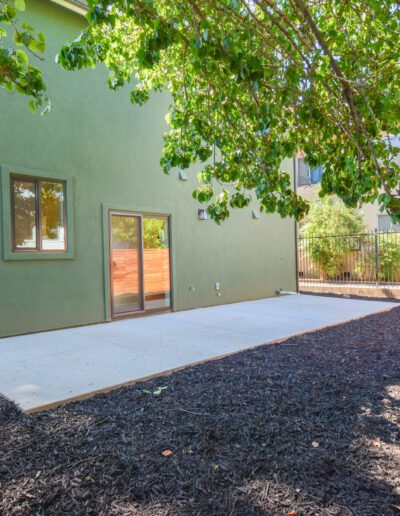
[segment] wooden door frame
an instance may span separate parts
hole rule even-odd
[[[134,212],[115,210],[109,210],[108,219],[109,250],[109,261],[110,297],[111,317],[113,318],[125,317],[130,315],[143,314],[145,311],[144,288],[143,248],[143,239],[142,230],[143,226],[142,222],[143,216]],[[115,215],[136,218],[138,221],[138,267],[141,308],[138,310],[125,312],[115,313],[114,308],[113,282],[112,261],[112,217]]]

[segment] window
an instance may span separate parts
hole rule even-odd
[[[319,166],[310,168],[307,164],[303,158],[297,158],[297,178],[298,186],[303,186],[307,185],[314,184],[321,182],[323,171],[323,165]]]
[[[65,182],[48,179],[34,179],[30,177],[13,177],[11,179],[12,213],[12,233],[13,251],[65,252],[67,248],[66,238],[65,195]]]
[[[313,167],[309,169],[309,173],[310,179],[312,184],[315,184],[321,182],[323,171],[323,167],[321,166],[316,166],[318,167]]]
[[[394,224],[392,221],[391,217],[388,215],[378,215],[378,230],[381,231],[400,231],[400,225],[398,224]]]

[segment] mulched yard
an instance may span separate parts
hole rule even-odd
[[[150,381],[36,415],[26,416],[4,398],[0,403],[0,514],[43,514],[162,515],[167,514],[242,515],[388,515],[400,513],[400,307],[390,311],[317,332],[289,339],[282,344],[266,346]]]

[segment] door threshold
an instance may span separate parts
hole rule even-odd
[[[112,322],[120,320],[127,319],[143,317],[167,313],[171,313],[173,312],[172,308],[167,308],[165,309],[154,309],[134,312],[130,313],[126,313],[118,315],[113,315],[111,321],[112,319]]]

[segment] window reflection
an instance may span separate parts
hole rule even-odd
[[[36,186],[34,181],[20,180],[14,180],[13,184],[14,232],[14,247],[18,249],[34,249],[37,247],[36,228]]]
[[[12,179],[13,213],[12,219],[14,240],[13,248],[17,250],[66,251],[65,218],[65,183],[61,181],[19,178]]]
[[[112,215],[111,237],[111,256],[112,278],[113,312],[114,315],[132,312],[142,310],[142,295],[140,279],[140,271],[139,238],[139,221],[138,217],[126,215]]]
[[[40,184],[41,218],[41,229],[42,249],[47,250],[65,250],[64,220],[64,187],[63,183],[49,182],[42,181]]]
[[[143,256],[145,299],[145,308],[150,309],[169,308],[171,303],[170,296],[170,271],[169,238],[168,218],[159,218],[143,217]]]

